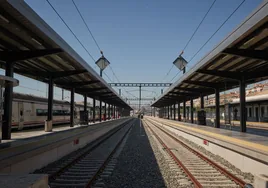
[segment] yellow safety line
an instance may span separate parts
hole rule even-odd
[[[168,120],[168,123],[182,128],[196,132],[209,136],[222,140],[229,142],[234,142],[232,143],[243,145],[245,147],[251,147],[255,149],[261,150],[267,152],[268,152],[268,146],[263,145],[246,141],[240,139],[229,137],[231,136],[226,136],[221,134],[209,132],[207,131],[201,130],[197,128],[190,127],[176,123],[170,122]],[[165,121],[161,120],[159,120],[163,122]]]

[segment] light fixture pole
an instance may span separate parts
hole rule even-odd
[[[102,73],[103,71],[110,63],[104,56],[102,51],[101,50],[101,55],[102,55],[96,62],[95,64],[100,68],[100,75],[102,78]]]
[[[173,63],[180,71],[183,71],[183,75],[186,71],[186,66],[188,62],[182,57],[183,51],[182,51],[178,58],[177,57]]]

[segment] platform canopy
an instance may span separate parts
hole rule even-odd
[[[181,102],[185,100],[194,99],[203,95],[207,95],[215,93],[215,89],[222,91],[238,87],[241,80],[244,80],[248,84],[268,79],[268,15],[268,1],[264,1],[260,6],[211,51],[207,54],[191,69],[181,77],[151,105],[155,107],[161,107],[170,105],[176,102]]]
[[[1,1],[0,8],[0,61],[1,67],[5,69],[7,65],[6,62],[15,62],[14,67],[14,72],[18,74],[26,76],[47,83],[50,78],[53,78],[55,86],[66,89],[75,88],[76,93],[83,95],[87,94],[87,96],[120,107],[127,109],[132,109],[93,69],[89,66],[87,62],[83,59],[43,20],[22,0],[8,0],[6,1]]]

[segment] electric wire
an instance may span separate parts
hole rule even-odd
[[[74,1],[75,0],[72,0],[72,2],[77,11],[80,16],[80,17],[85,25],[88,31],[95,43],[100,52],[102,53],[101,49],[98,43],[93,34],[89,28],[89,27],[84,18],[78,7]],[[109,65],[109,67],[113,75],[116,79],[119,82],[117,83],[121,83],[117,76],[116,75],[111,65]],[[114,83],[108,76],[108,75],[104,73],[112,83]],[[125,91],[124,87],[123,90]]]
[[[72,30],[60,15],[54,7],[50,2],[49,0],[46,0],[47,2],[54,11],[65,25],[73,35],[80,44],[91,58],[94,62],[96,61],[90,53],[82,43]]]
[[[246,0],[243,0],[236,8],[227,18],[218,28],[209,38],[199,49],[189,61],[190,63],[195,57],[204,47],[212,38],[225,24],[233,15],[242,5]]]
[[[99,50],[100,51],[101,51],[100,47],[97,42],[90,29],[89,28],[82,15],[75,2],[73,1],[75,0],[72,0],[72,2],[80,16],[87,29],[90,34],[96,45]]]
[[[186,49],[190,43],[200,27],[209,13],[216,2],[218,0],[214,0],[205,14],[195,30],[186,44],[183,49],[182,52],[183,53]],[[170,83],[171,82],[177,77],[180,72],[179,72],[171,79]],[[174,64],[172,67],[173,69]],[[169,73],[171,71],[170,69]],[[188,66],[187,64],[186,66]]]
[[[55,8],[50,2],[49,0],[46,0],[47,2],[58,16],[65,25],[77,40],[84,49],[94,62],[96,62],[96,61],[86,48],[78,38],[69,26],[60,15]],[[72,0],[73,3],[80,16],[83,21],[83,22],[86,26],[88,31],[93,39],[98,49],[101,51],[100,47],[97,42],[95,38],[85,21],[82,15],[74,1]],[[113,70],[109,64],[110,69],[111,69],[113,74],[119,83],[120,83],[119,79],[118,78],[115,74]],[[109,76],[104,72],[104,74],[113,84],[113,82]]]
[[[207,16],[210,11],[217,0],[214,0],[213,2],[206,13],[203,18],[199,24],[190,38],[183,49],[183,51],[185,51],[191,41],[198,30]]]

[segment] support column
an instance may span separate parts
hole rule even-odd
[[[104,108],[104,121],[106,121],[107,117],[107,103],[105,103]]]
[[[73,87],[71,90],[71,99],[70,114],[70,127],[73,127],[74,125],[74,94],[75,90]]]
[[[178,102],[178,121],[181,121],[180,114],[180,102]]]
[[[220,128],[220,97],[219,88],[215,88],[215,109],[216,115],[215,113],[216,117],[215,124],[215,128]]]
[[[139,86],[139,112],[141,109],[141,86]]]
[[[116,107],[114,104],[113,109],[113,115],[114,119],[116,119],[115,115],[115,111]]]
[[[7,140],[11,139],[11,135],[12,117],[12,110],[13,92],[13,85],[11,84],[6,84],[5,89],[4,98],[4,113],[3,120],[2,135],[2,139]],[[14,66],[13,68],[14,63],[8,62],[6,62],[6,66],[5,75],[13,78],[14,76]],[[1,138],[0,140],[1,142]]]
[[[108,108],[108,119],[110,119],[110,112],[111,108],[110,110],[111,107],[109,103]]]
[[[96,113],[96,100],[97,99],[93,98],[93,120],[92,118],[93,122],[94,123],[95,123]]]
[[[87,103],[87,94],[85,94],[84,97],[84,114],[85,118],[84,116],[85,124],[88,125],[88,116]]]
[[[173,108],[174,113],[173,111],[174,114],[174,120],[176,120],[176,103],[174,103]]]
[[[246,111],[245,102],[246,104],[245,95],[245,91],[246,85],[244,77],[242,77],[239,83],[240,85],[239,92],[240,90],[240,128],[241,132],[246,132]]]
[[[191,123],[194,123],[194,119],[193,115],[194,111],[193,106],[193,100],[191,97],[190,104],[191,108],[190,106],[191,110],[190,108],[190,115]]]
[[[53,84],[54,86],[54,81],[52,77],[49,78],[48,89],[48,110],[47,119],[45,123],[45,132],[51,132],[53,128],[52,121],[53,123],[53,100],[54,88]]]
[[[183,118],[185,122],[186,120],[186,101],[184,99],[183,104]]]
[[[102,101],[100,99],[99,104],[99,122],[102,122]]]
[[[200,97],[200,105],[201,109],[204,109],[204,96],[202,94]]]
[[[167,107],[167,114],[168,112],[167,117],[169,119],[170,106]]]

